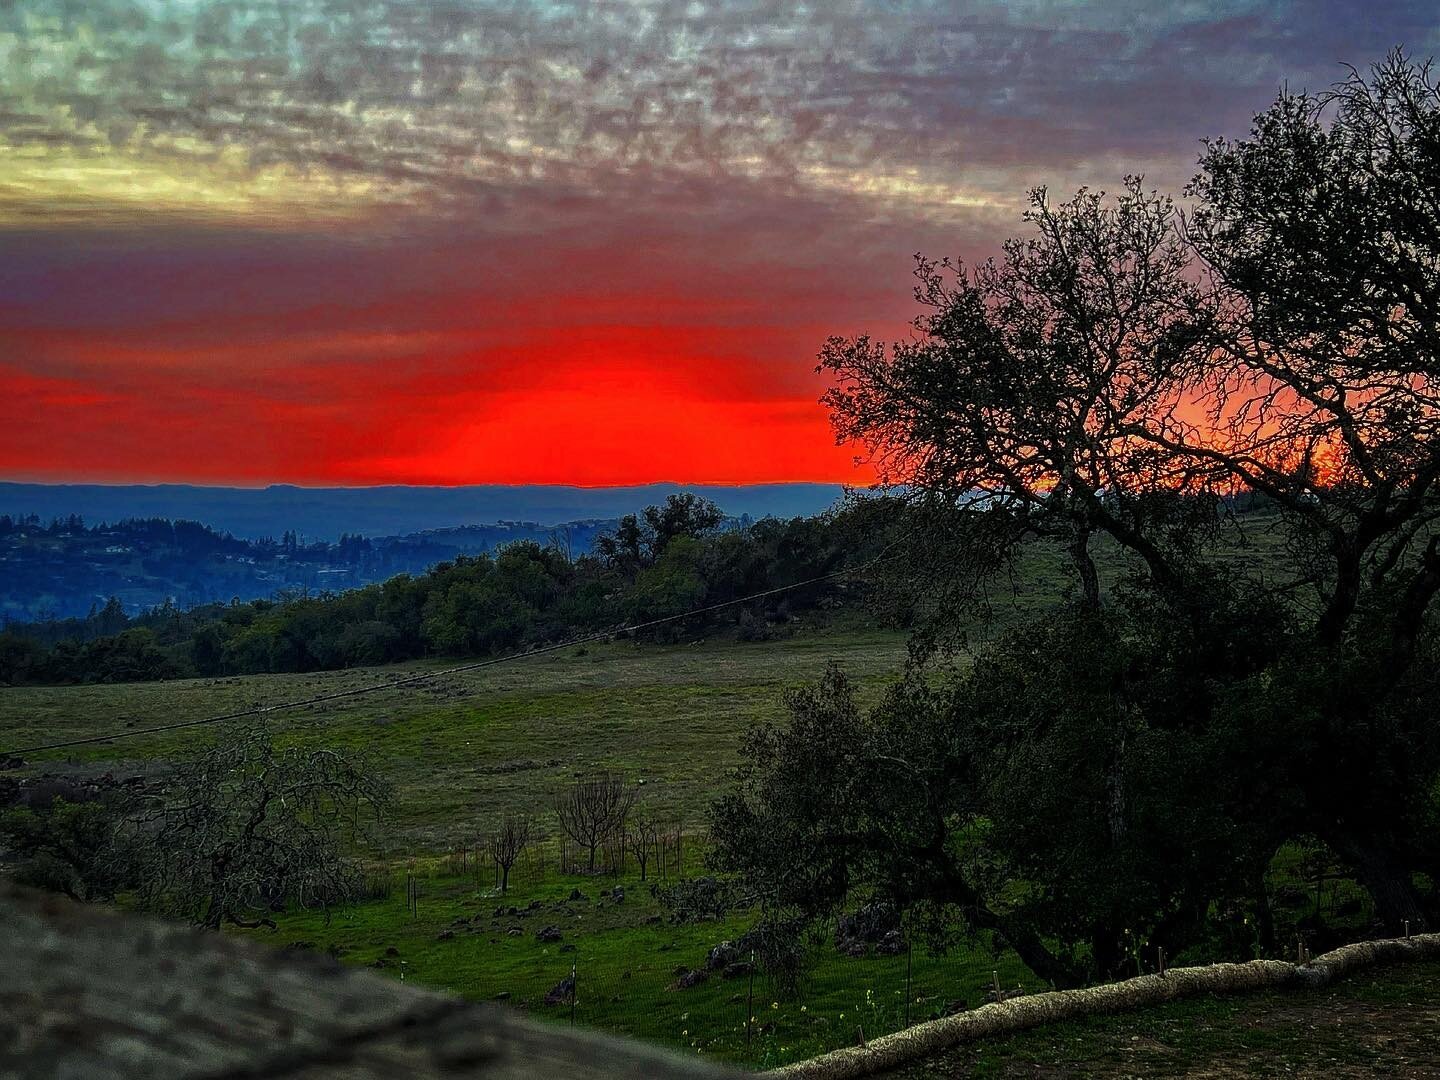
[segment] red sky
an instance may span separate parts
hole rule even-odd
[[[1201,136],[1239,132],[1282,83],[1322,85],[1402,40],[1419,53],[1440,43],[1428,4],[1288,5],[1265,1],[935,5],[856,0],[808,9],[768,1],[375,5],[353,0],[193,0],[153,10],[121,0],[0,6],[0,478],[57,481],[181,481],[262,484],[866,481],[830,435],[813,358],[828,334],[906,333],[912,253],[982,258],[1015,229],[1027,186],[1111,185],[1136,170],[1174,190],[1186,180]]]

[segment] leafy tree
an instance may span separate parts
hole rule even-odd
[[[63,789],[32,805],[13,807],[0,812],[0,840],[20,882],[62,893],[79,902],[108,901],[133,882],[134,852],[127,843],[122,824],[133,800],[125,790],[112,786],[92,790],[64,784]]]
[[[1176,953],[1214,939],[1216,911],[1243,912],[1273,944],[1263,873],[1281,844],[1314,835],[1331,847],[1366,888],[1388,929],[1422,925],[1436,901],[1415,884],[1440,872],[1436,827],[1440,768],[1433,599],[1440,586],[1440,431],[1440,202],[1440,97],[1428,71],[1398,56],[1316,98],[1283,95],[1243,141],[1210,143],[1191,191],[1197,206],[1187,221],[1134,178],[1113,199],[1087,190],[1059,205],[1037,190],[1026,218],[1031,232],[979,267],[920,260],[918,335],[889,349],[866,338],[832,339],[821,353],[837,435],[868,444],[882,477],[948,528],[918,540],[930,566],[963,560],[943,590],[946,622],[1035,535],[1063,543],[1076,587],[1074,601],[979,648],[974,667],[935,686],[919,670],[867,716],[836,677],[792,703],[790,725],[753,736],[735,790],[714,809],[719,864],[754,879],[771,905],[812,917],[832,910],[853,892],[875,892],[914,910],[944,909],[1012,944],[1038,973],[1064,984],[1115,974],[1138,933]],[[1290,555],[1288,574],[1245,573],[1221,549],[1269,528]],[[1122,555],[1124,572],[1107,585],[1094,560],[1101,542]],[[1267,512],[1241,523],[1232,512],[1242,500]]]
[[[596,553],[608,566],[630,576],[657,563],[672,542],[681,538],[697,539],[713,533],[723,522],[723,514],[716,503],[688,492],[669,495],[664,505],[647,507],[640,516],[626,514],[613,533],[597,536],[595,543]]]

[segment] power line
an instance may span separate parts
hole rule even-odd
[[[462,674],[529,657],[537,656],[604,640],[705,614],[845,576],[862,574],[885,559],[887,554],[883,553],[859,567],[841,569],[787,585],[775,587],[738,598],[711,604],[680,613],[592,634],[560,643],[438,670],[407,676],[384,683],[358,687],[302,699],[245,709],[207,717],[138,729],[130,728],[106,734],[0,751],[0,760],[46,751],[184,729],[274,713],[287,710],[411,685],[429,680]]]

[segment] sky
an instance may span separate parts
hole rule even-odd
[[[1320,89],[1399,45],[1418,57],[1440,52],[1440,17],[1432,3],[1221,0],[1010,2],[603,0],[587,3],[456,0],[0,0],[0,478],[32,481],[363,484],[865,481],[868,473],[831,435],[814,358],[828,334],[902,335],[914,311],[909,276],[914,254],[985,258],[1018,224],[1026,189],[1114,188],[1128,172],[1177,192],[1192,173],[1201,137],[1241,134],[1281,87]]]

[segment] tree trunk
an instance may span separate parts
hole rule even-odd
[[[1069,552],[1076,568],[1081,583],[1084,606],[1091,611],[1098,610],[1100,606],[1100,595],[1097,568],[1088,550],[1088,546],[1091,530],[1088,524],[1076,525],[1075,533],[1069,548]]]
[[[1342,849],[1352,862],[1362,885],[1370,895],[1374,903],[1377,917],[1381,920],[1389,936],[1401,936],[1406,932],[1406,923],[1412,933],[1422,931],[1426,924],[1424,913],[1412,881],[1412,876],[1404,864],[1391,853],[1378,848],[1358,846]]]
[[[1263,871],[1255,885],[1255,900],[1257,915],[1257,928],[1261,955],[1273,957],[1277,952],[1277,944],[1273,914],[1264,877]]]
[[[1035,932],[995,913],[981,904],[971,912],[971,918],[976,925],[992,930],[1003,942],[1011,947],[1031,971],[1058,989],[1073,989],[1085,985],[1085,978],[1077,969],[1052,953]]]

